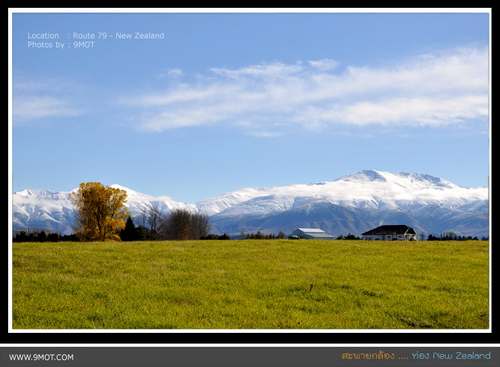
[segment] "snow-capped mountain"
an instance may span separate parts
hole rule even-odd
[[[31,228],[48,229],[54,232],[59,232],[65,235],[74,233],[73,229],[75,214],[75,209],[69,197],[70,192],[54,192],[47,190],[28,190],[17,192],[13,195],[13,203],[12,207],[13,215],[13,224],[14,228]],[[139,218],[143,210],[146,210],[153,205],[159,208],[162,213],[167,213],[176,208],[187,209],[191,211],[197,211],[196,205],[177,202],[173,201],[170,197],[166,196],[155,197],[137,192],[119,185],[110,185],[114,188],[118,188],[127,192],[127,206],[133,218]]]
[[[45,228],[54,231],[58,231],[64,234],[70,234],[74,232],[71,226],[74,222],[74,208],[69,197],[69,192],[54,192],[47,190],[37,190],[27,189],[14,194],[12,208],[13,214],[12,219],[14,228]]]
[[[281,230],[288,234],[298,227],[318,227],[329,233],[336,235],[352,233],[357,235],[382,224],[404,224],[414,227],[419,233],[436,234],[445,231],[454,231],[462,235],[488,236],[488,189],[484,187],[476,188],[463,188],[443,179],[421,174],[392,173],[370,170],[366,170],[338,178],[334,181],[263,189],[248,189],[240,190],[200,202],[196,205],[202,210],[220,208],[219,212],[210,212],[216,231],[234,233],[238,231],[253,232],[258,230],[276,233]]]
[[[154,197],[116,185],[112,185],[128,192],[127,204],[133,217],[139,216],[142,209],[155,204],[165,213],[176,207],[210,214],[214,233],[231,233],[250,232],[277,233],[281,231],[288,233],[299,227],[318,227],[333,235],[352,233],[358,235],[381,224],[404,224],[414,227],[419,233],[436,234],[445,231],[454,231],[461,235],[488,236],[488,187],[464,188],[442,179],[423,174],[393,173],[371,170],[366,170],[341,177],[333,181],[266,188],[247,188],[228,193],[193,204],[179,203],[166,196]],[[25,190],[14,194],[13,205],[14,227],[48,228],[66,233],[72,233],[73,209],[67,193],[58,193],[36,190]]]
[[[116,184],[110,186],[127,192],[127,200],[126,204],[132,217],[138,218],[142,213],[153,205],[159,209],[161,213],[167,213],[174,209],[186,209],[194,212],[198,211],[196,205],[173,201],[173,199],[167,196],[161,196],[155,197],[137,192],[125,187]]]

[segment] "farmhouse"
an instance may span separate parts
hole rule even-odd
[[[324,232],[323,230],[314,228],[299,228],[295,230],[289,238],[315,239],[331,240],[335,239],[335,237]]]
[[[383,225],[362,234],[362,240],[381,240],[386,241],[397,240],[402,241],[406,240],[413,241],[418,241],[418,235],[414,229],[408,226],[404,225]]]

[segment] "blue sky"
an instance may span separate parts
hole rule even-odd
[[[442,11],[438,13],[401,10],[348,13],[325,9],[318,13],[286,9],[273,13],[257,10],[249,12],[170,12],[165,8],[151,13],[130,9],[108,13],[83,13],[12,9],[12,112],[12,191],[19,191],[27,188],[69,192],[82,182],[97,181],[107,185],[118,184],[153,196],[166,195],[177,201],[194,202],[246,187],[266,187],[325,181],[364,169],[426,173],[466,187],[487,186],[489,171],[489,14],[487,10]],[[135,39],[136,33],[162,35],[161,39]],[[52,48],[33,47],[28,42],[52,44]],[[131,34],[133,39],[117,39],[117,33]],[[58,39],[39,39],[47,34],[58,34]],[[74,38],[75,33],[82,37],[90,33],[95,39]]]

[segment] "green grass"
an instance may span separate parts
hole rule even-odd
[[[14,329],[323,329],[404,329],[408,328],[469,329],[489,328],[488,255],[488,242],[478,241],[456,242],[391,242],[288,240],[240,240],[232,241],[143,242],[121,243],[13,243],[13,310],[12,325]]]

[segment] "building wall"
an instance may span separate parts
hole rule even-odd
[[[397,240],[401,241],[406,240],[418,240],[418,236],[416,235],[409,235],[405,236],[401,234],[397,234],[399,235],[374,235],[362,236],[362,239],[365,240],[371,241],[376,240],[388,241]]]
[[[314,239],[331,240],[335,238],[333,236],[329,236],[324,233],[319,233],[309,234],[306,232],[297,229],[291,233],[294,235],[301,237],[299,238],[308,239]],[[322,236],[324,235],[325,237]]]

